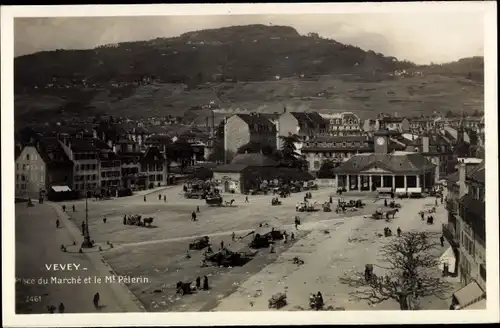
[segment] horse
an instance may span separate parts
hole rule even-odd
[[[391,214],[393,219],[395,215],[399,210],[396,207],[395,209],[390,210],[386,212],[386,217],[389,217]]]

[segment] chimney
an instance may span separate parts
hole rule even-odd
[[[425,136],[422,136],[422,152],[424,153],[428,153],[429,151],[429,137],[427,135],[423,135]]]
[[[459,162],[459,182],[458,180],[459,186],[459,196],[460,198],[464,196],[466,193],[466,186],[465,182],[466,176],[466,165],[463,161]]]

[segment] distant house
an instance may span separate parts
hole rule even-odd
[[[149,147],[146,152],[143,156],[140,161],[141,166],[141,170],[147,177],[147,187],[155,186],[154,187],[167,185],[168,178],[167,165],[165,157],[161,151],[156,147]]]
[[[410,131],[410,124],[408,119],[403,117],[383,117],[385,118],[380,119],[379,123],[381,128],[382,128],[390,130],[394,130],[402,132],[406,132]]]
[[[93,145],[92,141],[83,139],[71,138],[60,136],[59,138],[59,142],[66,154],[74,163],[73,178],[74,176],[72,189],[83,195],[85,191],[96,192],[100,192],[99,175],[99,149]]]
[[[306,141],[319,135],[326,135],[328,132],[329,121],[316,112],[284,112],[279,118],[279,135],[282,136],[297,135],[301,141]]]
[[[361,121],[359,117],[355,114],[351,112],[341,112],[343,113],[329,114],[324,114],[321,116],[329,121],[329,131],[330,135],[358,135],[362,133],[361,126]]]
[[[235,114],[227,118],[224,128],[224,139],[225,151],[232,154],[236,154],[238,149],[242,146],[251,142],[269,146],[276,149],[277,142],[276,138],[277,132],[276,126],[271,121],[261,114],[255,113],[249,114]]]

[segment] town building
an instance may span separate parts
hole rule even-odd
[[[360,153],[373,152],[373,143],[371,139],[365,136],[328,136],[324,137],[317,137],[304,142],[301,151],[308,163],[309,172],[315,172],[319,170],[324,161],[330,161],[339,164],[347,160],[356,154]]]
[[[113,152],[109,151],[110,152],[101,152],[99,155],[99,166],[100,184],[101,192],[108,195],[115,195],[117,191],[121,188],[122,182],[122,174],[121,161],[120,157]]]
[[[235,155],[240,147],[251,142],[264,145],[264,144],[276,149],[277,142],[276,138],[277,132],[276,126],[264,116],[257,113],[252,113],[250,114],[235,114],[226,119],[224,126],[224,148],[229,157],[231,157]],[[226,158],[226,161],[230,160],[231,158]]]
[[[145,153],[140,160],[141,168],[141,172],[147,176],[147,180],[146,182],[148,188],[157,187],[167,185],[168,179],[167,164],[166,159],[163,153],[156,147],[149,147]]]
[[[290,181],[306,181],[315,179],[309,173],[300,171],[301,170],[285,167],[280,167],[278,163],[272,159],[260,153],[249,153],[236,155],[231,163],[217,166],[213,170],[213,180],[221,186],[223,192],[236,193],[244,193],[253,190],[258,190],[263,183],[275,180]]]
[[[436,183],[451,173],[455,171],[455,167],[457,163],[452,140],[439,133],[434,133],[424,132],[420,137],[415,138],[411,144],[407,146],[407,151],[419,152],[431,161],[436,167],[435,177]]]
[[[382,130],[375,133],[374,153],[370,153],[356,154],[340,165],[332,170],[336,182],[335,185],[345,187],[348,191],[352,190],[363,191],[374,191],[380,188],[390,188],[394,189],[396,193],[403,192],[419,192],[434,185],[434,178],[435,166],[422,155],[418,153],[395,151],[389,154],[389,135],[388,131]]]
[[[360,118],[355,114],[351,112],[341,112],[343,113],[327,114],[322,114],[321,116],[328,121],[328,133],[333,136],[337,136],[338,135],[342,136],[347,135],[359,135],[363,132]]]
[[[284,137],[292,135],[296,135],[299,140],[303,142],[320,135],[328,135],[328,127],[329,121],[316,112],[284,112],[279,118],[279,135]]]
[[[404,117],[384,117],[379,120],[379,124],[380,128],[402,132],[406,132],[410,131],[410,124],[408,119]]]
[[[129,188],[133,190],[142,189],[142,190],[147,189],[148,183],[147,184],[148,177],[145,173],[141,172],[141,159],[143,154],[139,152],[133,153],[130,152],[126,153],[120,153],[121,166],[121,170],[122,184],[123,188]]]
[[[16,178],[15,193],[16,197],[39,198],[41,192],[45,190],[46,186],[46,165],[42,157],[34,145],[29,146],[25,146],[19,155],[16,159]]]
[[[485,166],[483,162],[468,172],[466,163],[459,163],[458,200],[453,196],[448,197],[446,206],[449,212],[449,223],[447,229],[455,229],[454,234],[448,233],[448,237],[452,236],[452,245],[459,250],[457,260],[459,277],[464,287],[456,291],[453,295],[452,304],[455,308],[464,309],[485,308],[486,287],[485,220]]]
[[[366,119],[363,124],[363,126],[362,130],[366,133],[370,135],[374,135],[372,134],[379,130],[380,126],[379,125],[379,121],[375,119]]]
[[[83,195],[85,191],[96,192],[100,192],[99,173],[99,151],[90,140],[75,138],[69,138],[65,136],[59,135],[59,142],[69,159],[74,163],[73,168],[73,185],[69,187]]]

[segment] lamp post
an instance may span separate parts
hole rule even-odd
[[[83,234],[84,232],[84,239],[82,243],[81,248],[91,248],[94,246],[93,245],[90,238],[88,222],[88,198],[87,183],[85,183],[85,228]]]

